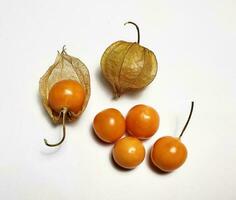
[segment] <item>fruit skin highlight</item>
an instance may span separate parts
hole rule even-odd
[[[58,113],[62,111],[62,109],[67,108],[68,112],[72,112],[76,114],[83,109],[82,108],[85,98],[85,92],[82,86],[77,81],[73,80],[61,80],[53,85],[49,93],[48,99],[49,105],[54,111]]]
[[[145,149],[141,141],[136,138],[132,137],[124,137],[116,142],[113,148],[112,153],[114,161],[121,167],[127,169],[133,169],[139,165],[144,160],[145,154]]]
[[[112,143],[116,141],[124,135],[125,131],[125,120],[122,114],[116,109],[112,108],[108,108],[98,113],[95,117],[93,121],[93,128],[95,132],[96,135],[103,141],[108,143]]]
[[[157,140],[154,144],[151,151],[151,159],[154,165],[164,172],[170,172],[180,167],[185,161],[187,157],[187,149],[183,143],[181,142],[179,138],[177,138],[169,136],[165,136]]]
[[[160,119],[159,115],[155,109],[151,107],[146,105],[141,104],[135,106],[130,109],[126,117],[126,129],[128,133],[132,136],[136,137],[139,139],[147,139],[154,135],[156,131],[157,131],[159,127]]]

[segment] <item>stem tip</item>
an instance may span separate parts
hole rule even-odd
[[[135,26],[137,30],[138,37],[137,42],[139,45],[140,41],[140,33],[138,25],[136,23],[129,21],[125,23],[124,24],[124,25],[131,24]]]

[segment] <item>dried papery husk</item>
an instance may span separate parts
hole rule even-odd
[[[64,48],[63,47],[62,53],[58,52],[56,59],[54,63],[41,78],[39,84],[39,90],[43,105],[53,122],[57,123],[61,123],[62,121],[61,114],[59,113],[54,112],[50,107],[48,103],[48,95],[50,90],[55,83],[62,80],[74,80],[80,83],[84,89],[85,93],[86,93],[84,103],[81,111],[77,113],[69,112],[67,114],[66,120],[68,121],[72,121],[79,117],[85,109],[88,103],[90,96],[90,77],[89,72],[87,68],[83,62],[79,59],[75,57],[73,57],[67,54]]]
[[[136,24],[132,22],[127,22],[135,25],[138,31],[138,42],[134,42],[118,41],[110,45],[105,51],[101,59],[101,67],[103,75],[112,86],[114,91],[115,96],[118,97],[123,93],[129,90],[140,89],[145,87],[152,82],[156,75],[157,71],[157,60],[155,54],[149,49],[144,47],[139,44],[139,30]]]

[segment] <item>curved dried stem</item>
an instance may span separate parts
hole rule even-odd
[[[179,137],[180,140],[184,132],[187,127],[192,115],[194,104],[193,100],[191,103],[191,109],[186,123]]]
[[[54,144],[49,144],[45,138],[44,140],[45,144],[50,147],[54,147],[59,145],[62,144],[65,139],[66,133],[65,121],[67,112],[68,112],[67,108],[63,108],[62,112],[61,110],[62,117],[63,131],[63,135],[61,139],[58,143]]]
[[[140,33],[138,25],[136,23],[129,21],[127,22],[123,25],[131,24],[135,26],[137,30],[138,37],[137,42],[139,45],[140,41]]]

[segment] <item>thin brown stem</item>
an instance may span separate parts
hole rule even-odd
[[[193,100],[191,103],[191,109],[186,123],[179,137],[180,140],[184,132],[187,127],[192,115],[194,104]]]
[[[127,22],[123,25],[132,24],[136,27],[138,36],[137,42],[139,45],[140,41],[140,33],[138,25],[133,22],[129,21]]]
[[[66,45],[63,45],[63,47],[61,53],[61,54],[66,53]]]
[[[59,145],[62,144],[65,139],[66,133],[65,121],[67,112],[68,112],[67,108],[65,108],[60,112],[62,113],[62,117],[63,131],[63,135],[61,139],[58,143],[54,144],[49,144],[45,138],[44,140],[45,144],[50,147],[54,147]]]

